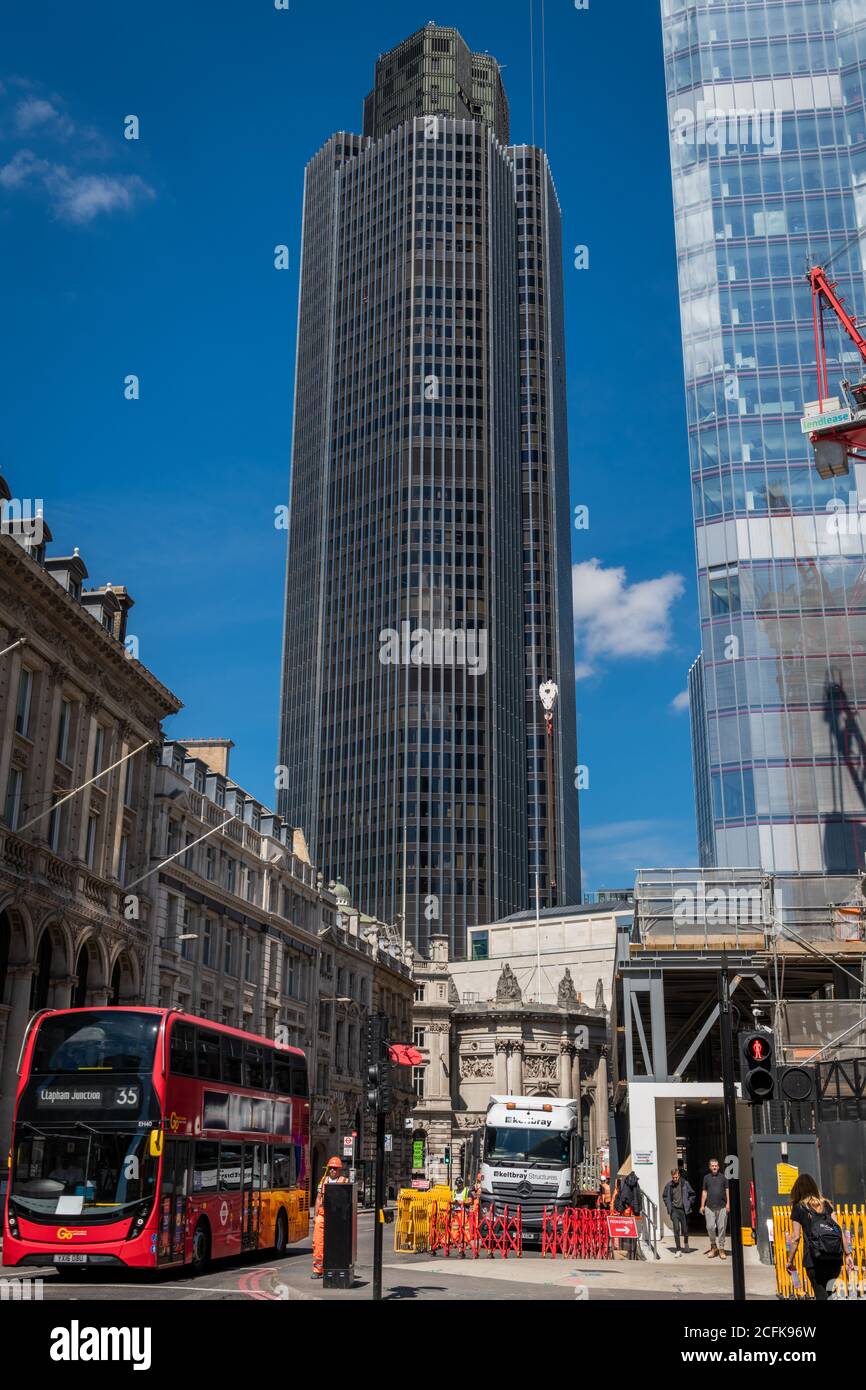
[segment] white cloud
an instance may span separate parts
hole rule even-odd
[[[30,150],[25,149],[17,152],[7,164],[0,167],[0,187],[15,191],[30,183],[40,183],[47,192],[54,211],[59,218],[80,225],[86,224],[102,213],[120,210],[129,212],[135,204],[155,197],[154,191],[138,176],[117,177],[109,175],[75,174],[65,166],[41,159]]]
[[[19,188],[31,178],[41,173],[43,169],[47,167],[44,161],[39,160],[30,150],[20,150],[6,165],[0,166],[0,187],[12,190]]]
[[[14,116],[16,129],[24,135],[50,126],[50,132],[61,138],[67,138],[75,132],[75,126],[69,117],[59,111],[51,102],[41,98],[34,97],[19,101],[15,109]]]
[[[671,702],[670,708],[674,712],[679,713],[688,711],[689,707],[689,694],[687,688],[677,694]]]
[[[670,819],[666,820],[636,820],[581,827],[581,864],[584,887],[588,890],[632,886],[637,869],[670,865],[691,866],[697,862],[694,825],[689,821]]]
[[[103,212],[130,211],[136,203],[152,199],[156,194],[139,176],[118,177],[101,175],[70,175],[66,169],[58,167],[52,174],[49,187],[57,216],[78,224],[87,223]]]
[[[669,649],[671,642],[671,608],[685,590],[685,581],[680,574],[670,573],[654,579],[629,584],[623,567],[605,568],[597,558],[572,565],[575,632],[583,649],[584,659],[577,668],[591,668],[598,658],[640,658],[657,656]]]
[[[101,215],[121,211],[129,212],[133,207],[156,196],[153,189],[139,176],[89,171],[86,164],[109,157],[110,148],[98,131],[73,121],[63,110],[62,99],[54,94],[41,95],[36,84],[26,79],[11,79],[20,92],[6,110],[6,131],[0,131],[0,139],[14,133],[27,140],[0,168],[0,189],[15,192],[31,189],[45,193],[55,217],[74,224],[85,225]],[[57,159],[56,148],[59,141],[66,145],[63,158]],[[0,86],[0,97],[8,93]]]

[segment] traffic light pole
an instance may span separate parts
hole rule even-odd
[[[373,1301],[379,1301],[382,1297],[383,1240],[385,1209],[385,1135],[386,1115],[380,1108],[376,1115],[375,1193],[374,1241],[373,1260]]]
[[[719,1000],[726,1156],[725,1167],[730,1167],[732,1174],[728,1181],[731,1222],[730,1235],[734,1301],[746,1301],[740,1200],[739,1159],[738,1155],[732,1021],[728,972],[726,962],[719,974]]]

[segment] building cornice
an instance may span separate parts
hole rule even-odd
[[[105,683],[104,672],[107,663],[131,694],[147,697],[153,704],[153,712],[159,720],[174,714],[183,707],[182,702],[139,661],[128,656],[125,646],[108,631],[10,536],[0,532],[0,557],[3,573],[8,573],[15,588],[11,593],[0,587],[0,603],[22,626],[22,633],[38,652],[40,642],[52,649],[46,659],[53,664],[60,655],[70,668],[70,677],[93,682],[94,689],[124,706],[128,703],[127,690],[111,690]],[[53,623],[64,622],[84,644],[97,663],[92,669],[82,660],[81,649],[73,646],[67,633],[38,626],[40,620]],[[38,615],[27,602],[28,598],[40,608]],[[144,716],[139,715],[141,722],[149,722]]]

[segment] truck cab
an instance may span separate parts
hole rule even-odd
[[[541,1238],[544,1209],[560,1209],[573,1205],[578,1191],[578,1169],[583,1159],[583,1144],[579,1129],[579,1105],[575,1100],[510,1095],[491,1097],[485,1119],[481,1172],[481,1206],[484,1211],[499,1216],[507,1206],[510,1214],[520,1207],[524,1238]]]

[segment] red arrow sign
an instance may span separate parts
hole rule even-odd
[[[635,1216],[628,1217],[608,1216],[609,1236],[613,1239],[637,1238],[637,1228]]]
[[[391,1061],[398,1065],[411,1066],[422,1066],[425,1062],[425,1056],[416,1048],[407,1044],[391,1044],[389,1048],[389,1054]]]

